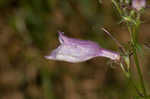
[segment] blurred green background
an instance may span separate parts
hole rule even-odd
[[[48,60],[45,59],[44,56],[50,54],[51,51],[59,45],[58,36],[57,31],[63,31],[66,35],[70,37],[83,39],[95,41],[103,47],[112,50],[117,51],[118,47],[111,38],[107,36],[104,32],[100,30],[101,27],[105,27],[122,43],[127,43],[130,39],[129,34],[124,24],[119,24],[120,20],[116,12],[111,3],[111,0],[103,0],[102,4],[99,0],[0,0],[0,99],[135,99],[136,94],[135,91],[128,80],[125,79],[120,68],[118,64],[112,64],[110,60],[102,57],[92,59],[86,62],[74,64],[65,62]],[[146,12],[143,14],[142,19],[144,24],[141,27],[140,36],[139,36],[141,44],[145,42],[150,45],[150,27],[150,9],[146,9]],[[150,48],[148,48],[143,50],[143,55],[140,59],[142,65],[142,69],[147,88],[150,88]],[[137,79],[136,69],[133,62],[131,66],[135,79]],[[138,79],[136,84],[139,84]]]

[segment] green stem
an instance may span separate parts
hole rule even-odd
[[[131,39],[131,41],[133,45],[133,52],[134,60],[136,65],[137,71],[140,81],[140,82],[142,89],[145,99],[146,99],[147,95],[147,94],[144,82],[142,73],[140,67],[138,58],[137,53],[137,48],[136,50],[137,46],[138,40],[137,41],[138,31],[140,23],[136,24],[136,25],[132,27],[128,24],[130,23],[127,23],[127,26],[130,33]],[[139,22],[139,18],[135,21],[138,21]]]
[[[140,81],[143,92],[145,99],[146,99],[147,95],[147,94],[144,82],[142,74],[140,67],[139,62],[137,55],[136,48],[133,49],[134,52],[133,53],[134,59],[136,66],[139,78],[140,78]]]
[[[118,2],[117,2],[114,0],[112,0],[113,5],[114,4],[120,15],[122,15],[122,11],[119,6]]]
[[[136,24],[137,25],[133,26],[133,32],[132,30],[133,36],[132,35],[133,43],[132,41],[133,45],[133,52],[134,60],[136,65],[137,71],[140,81],[140,82],[144,96],[145,99],[147,98],[147,94],[145,86],[143,77],[140,66],[137,54],[137,49],[138,37],[137,39],[139,30],[140,22],[140,15],[138,15],[136,20]]]
[[[127,27],[130,34],[131,40],[133,42],[132,36],[133,37],[132,31],[128,22],[127,23]]]
[[[143,95],[139,90],[134,82],[133,77],[132,79],[131,75],[129,79],[133,87],[139,96],[143,97]],[[131,73],[130,72],[130,74],[131,74]]]

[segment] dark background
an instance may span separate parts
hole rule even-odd
[[[102,31],[99,28],[104,27],[108,29],[120,43],[126,44],[130,40],[130,36],[124,23],[119,24],[120,20],[118,14],[112,5],[110,0],[105,0],[101,3],[97,0],[0,0],[0,98],[3,99],[132,99],[137,95],[135,91],[128,80],[126,80],[118,64],[113,64],[109,59],[100,57],[99,58],[95,58],[86,62],[73,64],[65,62],[48,60],[43,57],[47,55],[55,48],[59,45],[58,36],[57,31],[63,31],[66,35],[70,37],[77,38],[94,41],[104,48],[106,48],[114,51],[118,51],[118,47],[115,42]],[[150,9],[146,9],[142,16],[143,23],[140,29],[139,39],[141,44],[145,43],[150,47]],[[140,60],[141,66],[146,84],[147,89],[150,88],[150,48],[142,46],[144,49],[140,55]],[[137,85],[139,86],[139,82],[137,79],[136,69],[133,62],[131,64],[132,71]]]

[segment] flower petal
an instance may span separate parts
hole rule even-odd
[[[110,51],[105,49],[101,50],[101,52],[99,54],[99,56],[101,56],[109,58],[113,60],[120,60],[120,54],[115,52]]]
[[[62,45],[64,43],[65,39],[63,33],[63,32],[58,31],[59,37],[59,41]]]
[[[58,60],[60,60],[74,63],[81,62],[88,60],[92,58],[100,56],[105,57],[107,57],[113,60],[118,60],[120,55],[117,53],[112,52],[99,47],[100,46],[96,43],[91,41],[86,40],[82,40],[70,38],[65,36],[64,35],[62,32],[59,32],[59,40],[61,44],[57,47],[59,48],[54,49],[50,55],[51,56],[46,56],[47,59]]]

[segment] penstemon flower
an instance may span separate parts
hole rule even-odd
[[[138,11],[142,9],[143,8],[145,8],[146,4],[146,0],[132,0],[132,8],[136,9]]]
[[[57,60],[65,61],[73,63],[83,62],[87,60],[91,59],[95,57],[102,56],[100,57],[105,57],[109,58],[113,60],[118,60],[120,59],[120,55],[118,53],[110,51],[100,47],[99,46],[97,43],[87,40],[82,40],[71,38],[70,38],[66,36],[61,32],[59,32],[59,37],[60,45],[54,50],[52,52],[49,56],[44,56],[48,59]]]

